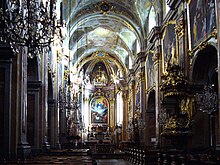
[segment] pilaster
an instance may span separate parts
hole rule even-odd
[[[12,150],[12,140],[16,140],[12,138],[12,132],[11,132],[13,124],[17,124],[11,121],[12,110],[11,106],[12,104],[11,100],[12,90],[12,61],[11,56],[12,58],[12,53],[9,48],[9,50],[5,50],[1,48],[0,49],[0,72],[1,76],[0,81],[0,115],[1,113],[0,122],[0,141],[1,139],[0,146],[0,153],[2,153],[2,155],[0,155],[0,160],[3,156],[3,158],[10,158],[13,151]]]

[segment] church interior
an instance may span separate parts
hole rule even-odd
[[[110,165],[119,164],[142,165],[191,165],[220,164],[220,115],[219,111],[220,83],[220,76],[218,72],[220,68],[220,0],[1,0],[0,5],[0,164],[54,164],[58,163],[80,165]]]

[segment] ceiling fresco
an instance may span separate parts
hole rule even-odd
[[[144,45],[143,36],[145,36],[146,32],[147,17],[151,8],[157,1],[152,2],[151,0],[73,0],[63,0],[63,14],[65,19],[67,23],[68,34],[67,38],[69,45],[70,52],[72,57],[73,63],[76,63],[80,61],[85,57],[95,52],[105,52],[112,55],[117,56],[121,63],[127,68],[132,65],[132,61],[136,53],[140,52]]]

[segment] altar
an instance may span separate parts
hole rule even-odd
[[[88,135],[87,139],[89,139],[86,141],[91,142],[100,142],[107,143],[111,143],[111,134],[107,132],[90,132],[92,133],[88,133]]]

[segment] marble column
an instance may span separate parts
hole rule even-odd
[[[159,146],[160,144],[161,139],[160,138],[160,124],[158,120],[159,115],[161,107],[160,101],[161,103],[160,90],[160,69],[159,60],[160,54],[158,50],[156,51],[155,51],[153,56],[154,66],[154,71],[155,75],[154,73],[155,78],[154,76],[155,82],[155,108],[156,112],[155,110],[156,124],[156,145]]]

